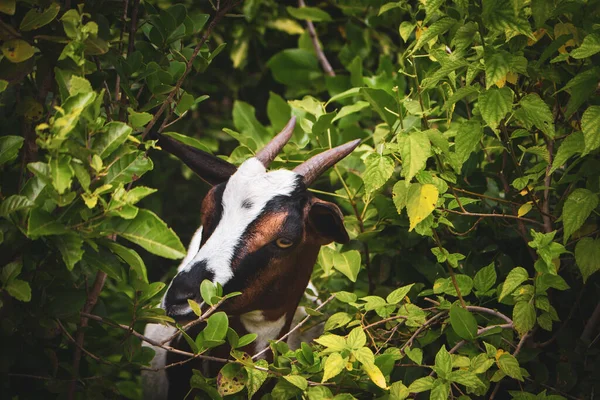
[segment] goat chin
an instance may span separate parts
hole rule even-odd
[[[144,341],[142,345],[152,348],[155,352],[155,356],[151,363],[150,368],[159,370],[155,371],[143,370],[142,375],[143,398],[146,400],[168,400],[169,382],[165,368],[167,357],[167,351],[161,348],[152,345]],[[287,339],[287,343],[290,349],[294,350],[300,347],[302,342],[310,342],[321,335],[323,332],[324,323],[322,323],[303,331],[299,329],[291,333]],[[148,324],[145,329],[144,336],[157,342],[161,342],[174,334],[176,329],[171,327],[159,324]],[[291,325],[292,329],[304,318],[308,315],[304,307],[301,306],[297,308]],[[320,301],[315,297],[314,299],[307,295],[306,297],[318,304]]]

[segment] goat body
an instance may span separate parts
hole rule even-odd
[[[257,333],[257,339],[242,350],[254,355],[267,346],[269,340],[278,339],[290,330],[293,319],[298,317],[298,305],[309,281],[320,247],[333,241],[344,243],[348,241],[348,235],[343,226],[343,215],[335,204],[320,200],[306,190],[316,177],[349,153],[358,145],[359,141],[351,142],[317,155],[292,171],[285,170],[267,171],[268,165],[289,139],[293,131],[295,121],[293,118],[283,131],[253,158],[248,159],[238,169],[211,155],[162,137],[159,144],[179,157],[205,180],[214,185],[203,200],[201,210],[202,224],[192,239],[186,256],[182,262],[163,299],[162,306],[171,317],[180,322],[195,318],[187,300],[201,301],[199,290],[200,283],[206,279],[222,285],[225,293],[238,292],[243,293],[224,302],[220,309],[229,315],[231,327],[241,335],[248,333]],[[214,376],[220,366],[205,365],[194,361],[159,371],[144,373],[144,399],[183,398],[188,391],[192,368],[203,370],[207,375]],[[152,367],[159,368],[184,360],[179,356],[156,348],[157,352]],[[161,342],[175,333],[174,328],[151,325],[146,328],[146,335]],[[213,356],[228,358],[230,350],[224,345],[210,351]],[[170,344],[176,348],[186,349],[187,343],[179,336]],[[299,343],[300,339],[294,337],[290,342]]]

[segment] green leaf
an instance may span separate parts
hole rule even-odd
[[[522,98],[519,103],[520,108],[515,112],[515,116],[529,129],[534,125],[552,139],[555,133],[554,122],[553,116],[548,105],[541,99],[537,93],[530,93]]]
[[[128,183],[136,180],[148,171],[153,169],[153,161],[141,151],[138,152],[127,154],[121,157],[115,162],[112,165],[109,169],[105,178],[105,183],[109,184]]]
[[[222,340],[226,337],[228,326],[229,328],[229,322],[227,314],[223,312],[216,312],[209,317],[207,321],[207,326],[203,331],[204,339],[206,340],[217,341]]]
[[[396,289],[387,296],[386,301],[389,304],[397,304],[404,300],[404,299],[413,286],[415,284],[410,284]]]
[[[600,147],[600,106],[590,106],[583,114],[581,121],[581,125],[584,139],[584,148],[582,156],[586,155],[590,152]]]
[[[532,15],[535,21],[536,28],[542,27],[548,18],[550,18],[555,7],[553,3],[546,0],[531,0],[531,7]]]
[[[13,15],[15,14],[16,4],[16,0],[4,0],[0,2],[0,12],[1,12],[8,15]]]
[[[354,87],[342,92],[337,94],[333,96],[326,102],[326,106],[333,102],[334,102],[358,95],[361,92],[362,88],[358,87]]]
[[[502,372],[511,377],[520,381],[523,381],[523,377],[520,369],[519,364],[516,358],[510,354],[504,352],[497,360],[498,366]]]
[[[349,334],[346,340],[348,346],[353,349],[359,349],[365,346],[367,340],[366,335],[361,327],[355,327]]]
[[[8,264],[3,267],[0,273],[0,281],[4,284],[6,284],[18,277],[21,272],[22,268],[22,262],[16,261],[17,262],[12,262]]]
[[[564,232],[563,241],[565,244],[571,235],[582,226],[593,210],[597,207],[599,202],[598,195],[587,189],[579,188],[573,191],[568,197],[564,204],[562,216],[564,227]]]
[[[569,117],[595,92],[598,81],[599,81],[600,67],[595,66],[578,74],[568,82],[560,91],[568,90],[571,96],[567,105],[564,116]]]
[[[402,21],[399,27],[399,33],[401,37],[404,41],[406,43],[410,37],[410,36],[416,27],[417,26],[413,23],[409,21]],[[400,3],[395,3],[393,4],[397,5]]]
[[[424,168],[427,160],[431,154],[431,146],[428,136],[422,132],[417,131],[398,136],[398,147],[402,160],[402,176],[404,176],[407,182],[410,182],[415,175]]]
[[[469,340],[473,340],[477,335],[477,323],[475,317],[467,310],[462,307],[458,303],[454,303],[450,309],[450,322],[452,327],[458,336],[464,339]]]
[[[12,161],[17,157],[18,153],[24,142],[24,138],[19,136],[4,136],[0,138],[0,166],[4,163]]]
[[[385,378],[383,374],[379,368],[375,363],[363,363],[362,366],[363,369],[367,374],[373,383],[374,383],[378,386],[383,389],[387,389],[387,386]]]
[[[268,143],[270,136],[267,130],[255,117],[255,109],[247,103],[240,101],[235,101],[233,109],[233,119],[236,129],[243,134],[252,139],[259,148],[253,148],[255,146],[249,146],[248,143],[242,143],[255,150],[261,149]]]
[[[367,194],[371,194],[378,189],[383,186],[392,175],[394,171],[394,162],[390,157],[382,155],[378,153],[371,153],[365,160],[366,169],[362,177],[365,184],[365,191]]]
[[[331,21],[332,19],[328,13],[318,8],[314,7],[306,7],[296,8],[287,6],[286,9],[289,14],[296,19],[312,21],[318,22],[323,21]]]
[[[196,138],[184,135],[174,132],[162,132],[161,135],[167,136],[172,138],[180,142],[192,147],[199,149],[208,153],[213,153],[210,149]]]
[[[593,33],[588,35],[584,38],[583,43],[578,48],[573,50],[570,54],[572,58],[578,59],[582,59],[590,57],[599,52],[600,52],[600,34]]]
[[[507,276],[502,288],[499,298],[499,302],[505,297],[510,294],[518,287],[524,282],[528,280],[529,276],[527,272],[524,268],[520,267],[516,267],[511,270]]]
[[[405,348],[405,353],[409,358],[411,360],[416,363],[416,364],[421,365],[423,360],[423,353],[421,349],[419,348],[407,348],[406,350]]]
[[[124,143],[132,132],[132,128],[124,123],[113,121],[105,125],[101,132],[97,133],[94,137],[94,141],[92,145],[92,150],[98,154],[103,159],[104,159],[111,154],[120,146]]]
[[[406,205],[407,200],[408,190],[410,185],[407,186],[406,181],[400,179],[394,186],[392,191],[393,197],[393,201],[399,214],[400,214]]]
[[[290,86],[302,86],[311,85],[312,80],[324,74],[320,69],[318,61],[312,50],[298,49],[286,49],[274,55],[267,63],[267,67],[271,69],[274,79],[278,82]]]
[[[435,357],[435,370],[439,377],[446,378],[448,374],[452,371],[452,360],[451,356],[446,349],[445,345],[442,345],[440,349],[437,353]]]
[[[479,94],[478,103],[481,115],[490,128],[496,130],[500,121],[509,113],[512,107],[513,98],[514,92],[506,86],[501,88],[491,88],[482,93]]]
[[[439,195],[438,189],[433,184],[428,184],[412,183],[408,191],[406,207],[410,222],[409,231],[412,231],[416,226],[419,223],[432,213],[435,208]]]
[[[592,274],[600,269],[600,238],[596,239],[587,237],[579,240],[575,248],[575,258],[583,278],[584,284]]]
[[[15,63],[20,63],[27,60],[33,56],[35,52],[35,48],[33,47],[27,42],[21,39],[13,39],[5,41],[2,45],[1,49],[4,55],[10,62]]]
[[[429,397],[430,400],[447,400],[450,396],[449,397],[450,391],[450,382],[442,382],[441,380],[437,380],[434,384]]]
[[[251,366],[244,366],[248,377],[246,381],[246,386],[248,393],[248,398],[251,399],[254,395],[260,388],[266,380],[268,376],[268,372],[256,369]],[[266,360],[259,360],[254,364],[263,368],[268,368],[268,364]]]
[[[184,258],[185,254],[185,249],[176,234],[155,214],[148,210],[140,209],[135,219],[127,220],[112,218],[104,222],[101,226],[101,230],[110,233],[115,233],[128,240],[139,245],[151,253],[167,258],[174,259]]]
[[[479,122],[475,121],[467,121],[457,125],[458,129],[455,141],[455,152],[461,165],[469,158],[470,154],[480,146],[480,141],[483,137],[483,130]]]
[[[113,241],[108,241],[103,243],[115,254],[128,264],[144,282],[148,282],[146,266],[143,260],[135,250],[128,248],[117,243]]]
[[[73,96],[80,93],[87,93],[93,91],[91,84],[87,79],[80,77],[76,75],[73,75],[70,80],[69,85],[69,95]]]
[[[46,9],[42,10],[35,8],[30,9],[21,21],[19,29],[21,31],[29,31],[34,30],[46,25],[55,19],[58,14],[60,10],[60,5],[56,3],[51,3]]]
[[[27,209],[33,207],[34,203],[24,196],[16,195],[12,195],[4,199],[0,205],[0,217],[7,217],[11,214],[18,211]]]
[[[240,348],[246,346],[254,341],[258,336],[258,335],[254,333],[250,333],[243,336],[239,339],[237,347]]]
[[[361,88],[360,92],[371,105],[373,109],[377,112],[383,121],[386,122],[390,129],[392,129],[398,118],[393,113],[397,112],[398,105],[396,101],[392,96],[382,89],[366,88]],[[386,110],[391,110],[393,112],[390,112]]]
[[[285,380],[302,390],[306,390],[308,386],[308,382],[307,381],[304,377],[297,375],[288,375],[283,377]]]
[[[13,279],[5,286],[5,290],[14,298],[20,301],[25,302],[29,302],[31,299],[31,289],[29,283],[25,281],[18,279]]]
[[[332,353],[326,360],[324,366],[324,372],[323,377],[321,382],[325,382],[334,377],[338,375],[344,368],[348,359],[342,357],[339,353]]]
[[[409,385],[408,389],[410,393],[419,393],[427,391],[432,389],[433,388],[434,378],[430,376],[420,378],[416,380],[410,385]]]
[[[74,266],[81,260],[84,253],[82,248],[83,242],[82,238],[78,234],[69,232],[68,234],[54,236],[52,240],[61,253],[64,263],[69,271],[73,270]]]
[[[347,116],[348,115],[358,112],[365,108],[369,106],[369,103],[364,101],[357,101],[350,105],[349,105],[342,107],[335,117],[333,118],[331,122],[334,122],[343,118]]]
[[[480,269],[476,274],[474,278],[474,286],[478,291],[482,292],[486,292],[492,288],[496,282],[497,276],[495,268],[493,261],[492,263],[485,267]]]
[[[337,252],[333,255],[333,263],[334,268],[343,274],[349,279],[353,282],[355,282],[357,278],[361,263],[361,256],[359,251],[355,250],[351,250],[346,252],[341,253]]]
[[[349,314],[345,312],[339,312],[334,314],[325,321],[324,330],[325,332],[345,326],[348,323],[353,320],[353,317]]]
[[[413,53],[421,48],[425,44],[437,36],[445,33],[457,23],[455,19],[447,17],[442,17],[431,25],[429,26],[427,30],[423,31],[421,35],[417,41],[413,50],[412,51]]]
[[[70,164],[71,160],[71,156],[64,155],[60,155],[59,157],[52,158],[49,163],[51,173],[51,177],[54,188],[57,190],[58,194],[62,194],[70,188],[74,172]]]
[[[503,51],[486,51],[484,56],[486,83],[486,89],[488,89],[501,80],[505,78],[510,69],[509,59],[510,61],[510,53]]]
[[[217,294],[216,288],[215,284],[211,281],[207,279],[205,279],[201,282],[200,286],[200,290],[201,296],[206,303],[213,306],[212,302],[212,298],[216,296]]]
[[[475,85],[462,87],[455,91],[446,101],[443,108],[446,111],[451,110],[453,105],[465,98],[474,94],[479,93],[480,89],[479,85],[477,84]],[[479,100],[479,106],[481,109],[481,100]]]
[[[526,333],[530,331],[534,327],[536,320],[536,315],[535,308],[533,303],[528,301],[518,301],[515,305],[513,311],[513,321],[515,330],[522,336]]]
[[[554,158],[552,166],[549,173],[553,173],[557,169],[563,166],[567,161],[571,157],[578,153],[582,153],[585,147],[584,136],[583,132],[578,131],[570,135],[563,140]]]
[[[65,227],[61,224],[50,214],[40,208],[33,208],[30,213],[28,221],[27,234],[28,237],[33,238],[40,236],[54,235],[66,233],[67,231]]]
[[[346,339],[342,336],[331,334],[327,334],[315,339],[315,342],[326,347],[329,352],[343,351],[347,348],[346,343]]]
[[[476,374],[472,372],[464,370],[457,370],[450,373],[448,377],[448,380],[465,386],[470,389],[476,389],[480,387],[485,387],[482,381],[478,378]],[[489,365],[493,364],[493,360],[486,360],[486,362],[489,361]]]
[[[129,106],[127,110],[129,115],[128,120],[130,125],[135,129],[139,129],[146,125],[146,124],[152,120],[153,116],[152,114],[145,112],[137,112]],[[131,127],[128,127],[130,131],[131,133]]]

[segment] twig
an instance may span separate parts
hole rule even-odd
[[[600,322],[600,302],[596,307],[591,316],[587,322],[582,333],[580,337],[581,341],[588,344],[591,340],[595,330],[597,326]]]
[[[501,319],[510,324],[514,323],[513,322],[512,319],[507,316],[504,314],[495,310],[489,308],[478,306],[467,306],[467,310],[476,312],[489,314]]]
[[[73,377],[70,384],[67,397],[70,400],[74,399],[76,386],[76,382],[79,372],[79,368],[83,346],[85,333],[85,329],[88,325],[88,318],[85,314],[91,312],[98,300],[99,295],[104,285],[107,276],[105,272],[101,271],[98,271],[91,291],[88,293],[86,302],[81,313],[79,328],[77,332],[75,341],[76,347],[73,357],[73,363],[72,367],[73,371]]]
[[[544,227],[544,224],[538,221],[532,219],[516,216],[518,215],[506,214],[493,214],[478,213],[468,212],[464,213],[459,211],[442,208],[437,208],[438,210],[447,212],[459,215],[477,217],[492,217],[501,218],[514,219],[531,223],[539,225]]]
[[[185,71],[176,83],[174,88],[163,102],[158,110],[154,115],[154,116],[147,125],[141,136],[143,141],[162,115],[171,104],[175,96],[179,91],[183,82],[192,69],[194,60],[198,55],[202,47],[205,43],[216,25],[226,13],[242,0],[236,0],[231,2],[222,9],[218,11],[206,29],[204,34],[196,46],[186,65]]]
[[[169,343],[179,335],[181,330],[184,332],[197,325],[205,321],[227,298],[225,297],[220,300],[216,304],[212,306],[196,320],[192,321],[185,325],[172,335],[168,338],[162,341],[161,344],[165,344]]]
[[[419,334],[425,329],[436,321],[440,318],[446,314],[446,311],[442,311],[432,317],[428,320],[427,320],[416,330],[415,331],[408,340],[400,349],[401,352],[404,353],[404,349],[407,347],[411,346],[414,341]]]
[[[137,30],[137,26],[140,0],[133,0],[132,8],[131,12],[129,32],[128,47],[127,55],[129,56],[135,49],[135,34]]]
[[[453,269],[453,267],[446,258],[446,262],[451,280],[456,292],[462,307],[466,309],[466,304],[462,295],[455,276]],[[444,250],[440,239],[436,231],[432,228],[433,237],[441,253],[443,254]]]
[[[369,329],[369,328],[395,320],[400,319],[409,319],[405,316],[401,315],[398,315],[391,317],[372,323],[363,327],[363,330]]]
[[[300,321],[297,325],[276,341],[275,343],[278,343],[286,339],[294,332],[299,329],[309,320],[311,316],[307,315],[304,319]],[[335,294],[333,294],[314,310],[318,311],[335,298]],[[257,358],[269,350],[271,348],[268,346],[263,349],[257,353],[252,356],[253,360]]]
[[[550,172],[552,167],[552,156],[554,144],[553,140],[549,139],[547,145],[549,156],[548,164],[546,168],[544,183],[544,202],[542,206],[542,219],[544,222],[544,229],[546,233],[552,232],[552,221],[550,217],[549,194],[552,177]]]
[[[83,347],[80,347],[78,343],[76,341],[68,332],[60,320],[56,319],[56,321],[58,324],[60,328],[63,333],[67,338],[70,341],[82,351],[87,355],[96,361],[105,364],[109,365],[113,365],[113,363],[104,360],[90,352]]]
[[[313,44],[314,49],[320,63],[324,71],[327,75],[332,77],[335,76],[335,73],[324,53],[319,41],[316,31],[315,27],[312,21],[307,20],[306,25]],[[302,9],[302,7],[306,7],[304,0],[298,0],[299,5]]]

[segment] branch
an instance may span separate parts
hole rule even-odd
[[[438,210],[447,212],[459,215],[467,216],[480,217],[493,217],[500,218],[515,219],[521,221],[529,222],[540,226],[544,226],[544,224],[538,221],[532,219],[516,216],[518,215],[506,214],[487,214],[483,213],[463,212],[458,211],[444,208],[437,208]]]
[[[319,41],[316,31],[315,27],[312,21],[308,20],[306,23],[308,31],[312,41],[315,52],[322,67],[324,71],[327,75],[331,77],[335,76],[335,73],[324,53]],[[306,7],[304,0],[298,0],[299,5],[302,9],[302,7]]]
[[[152,119],[147,125],[141,136],[143,141],[154,126],[158,120],[170,105],[176,95],[179,91],[183,82],[191,71],[193,67],[193,62],[198,55],[202,47],[205,43],[215,27],[225,14],[242,0],[235,0],[220,10],[218,10],[199,42],[195,47],[193,52],[186,65],[186,69],[182,75],[178,80],[174,88],[163,102],[161,106]]]
[[[76,347],[73,358],[73,377],[70,384],[67,396],[68,400],[73,400],[75,396],[76,383],[79,372],[79,368],[83,346],[85,333],[85,329],[88,325],[88,317],[85,315],[90,312],[96,304],[100,293],[104,285],[107,276],[105,272],[101,271],[98,271],[91,291],[88,294],[86,302],[81,313],[80,325],[76,335],[75,343]]]
[[[544,229],[546,233],[552,232],[552,221],[550,217],[549,194],[552,177],[550,172],[552,167],[552,156],[554,144],[553,140],[549,139],[547,145],[549,156],[548,164],[546,168],[544,183],[544,202],[542,206],[542,219],[544,222]]]
[[[509,324],[513,323],[512,319],[510,318],[504,314],[492,309],[484,307],[476,306],[467,306],[467,310],[476,312],[489,314],[501,319],[502,319]]]
[[[311,316],[307,315],[304,319],[300,321],[297,325],[276,341],[275,343],[278,343],[286,339],[294,332],[304,325],[308,321]],[[314,310],[318,311],[335,298],[335,294],[333,294]],[[271,348],[268,346],[263,349],[251,357],[253,360],[257,358],[261,355],[268,351]]]
[[[406,343],[401,347],[400,351],[403,353],[405,348],[411,346],[417,336],[426,328],[432,324],[436,321],[441,317],[447,313],[443,311],[435,315],[428,320],[416,330]]]

